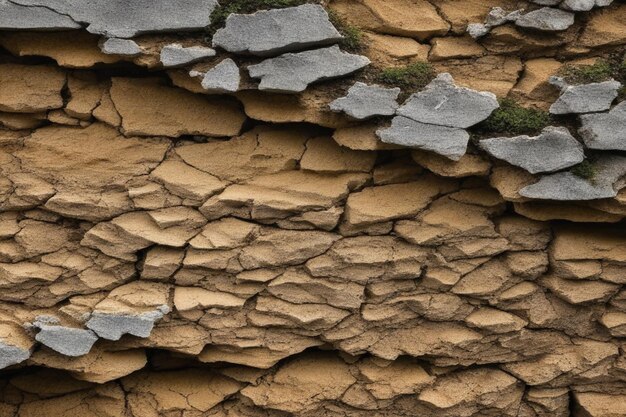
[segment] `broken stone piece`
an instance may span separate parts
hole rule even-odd
[[[175,43],[163,47],[160,52],[160,62],[164,67],[169,68],[181,66],[197,62],[205,58],[216,56],[216,51],[211,48],[200,46],[194,46],[186,47]]]
[[[75,22],[83,23],[89,32],[110,37],[131,38],[140,34],[171,31],[175,32],[189,30],[202,29],[210,25],[210,15],[218,4],[218,0],[134,0],[130,2],[102,2],[98,0],[88,0],[78,3],[66,0],[10,0],[14,3],[26,6],[36,6],[37,12],[44,8],[65,16]]]
[[[422,123],[403,116],[397,116],[392,121],[391,127],[379,130],[375,134],[385,143],[398,145],[430,151],[444,156],[452,160],[457,161],[465,154],[470,136],[464,129],[455,128],[431,124]]]
[[[401,91],[400,88],[384,88],[377,85],[368,85],[361,82],[357,82],[348,90],[348,94],[345,97],[339,98],[330,103],[330,109],[337,112],[344,112],[353,118],[361,120],[375,116],[390,116],[394,115],[398,105],[396,100]]]
[[[101,338],[115,341],[120,339],[122,335],[127,334],[143,338],[149,337],[156,321],[160,320],[163,316],[169,312],[169,307],[165,305],[153,311],[137,314],[120,314],[95,311],[86,324],[87,327],[95,332]]]
[[[485,23],[472,23],[467,26],[467,32],[472,38],[476,39],[486,35],[490,32],[492,28],[503,25],[509,22],[515,22],[520,17],[523,10],[518,10],[511,12],[507,12],[500,7],[493,7],[489,12],[484,22]]]
[[[504,137],[484,139],[479,142],[481,148],[496,158],[504,160],[511,164],[525,169],[532,174],[544,172],[554,172],[578,164],[584,160],[584,153],[582,145],[570,134],[567,128],[561,127],[547,127],[537,137],[519,136],[510,138]]]
[[[232,59],[227,58],[205,73],[201,84],[204,89],[211,92],[222,93],[235,92],[239,90],[240,80],[240,70],[236,63]]]
[[[304,91],[310,84],[317,81],[336,78],[350,74],[370,64],[370,60],[363,56],[343,52],[336,46],[297,53],[288,53],[275,58],[267,59],[258,64],[248,66],[250,77],[262,79],[259,85],[259,90],[281,93],[296,93]]]
[[[32,325],[39,330],[35,338],[39,342],[55,351],[67,356],[75,357],[84,355],[88,353],[98,338],[94,332],[90,330],[68,327],[60,325],[57,320],[49,320],[52,318],[39,316]]]
[[[550,83],[561,88],[561,96],[550,106],[550,113],[555,114],[588,113],[604,111],[609,109],[612,103],[618,95],[618,90],[622,87],[620,82],[613,80],[598,83],[594,83],[582,85],[568,85],[561,77],[550,77]]]
[[[305,4],[300,6],[274,10],[261,11],[251,14],[232,14],[227,17],[225,27],[217,31],[213,38],[213,46],[222,48],[233,53],[247,53],[262,56],[268,56],[307,48],[313,46],[321,46],[335,43],[341,39],[341,35],[329,20],[328,14],[322,6],[315,4]]]
[[[102,52],[106,54],[127,56],[131,57],[141,55],[142,50],[136,42],[132,40],[128,39],[109,38],[104,42],[102,43],[101,48]]]
[[[457,87],[451,75],[447,73],[441,73],[423,90],[414,94],[398,109],[397,114],[411,119],[418,122],[457,128],[468,128],[486,119],[499,106],[496,96],[489,92],[480,92],[462,87]]]
[[[618,191],[614,186],[626,173],[626,157],[615,155],[607,155],[593,163],[596,171],[594,178],[590,179],[581,178],[570,172],[562,172],[550,175],[544,176],[537,182],[523,188],[518,192],[521,196],[530,198],[539,199],[563,201],[592,200],[615,197]]]
[[[591,149],[609,150],[626,151],[626,100],[615,106],[610,112],[604,113],[581,115],[580,118],[582,126],[579,131],[587,147]]]
[[[589,11],[596,7],[605,7],[613,3],[613,0],[564,0],[560,3],[560,7],[567,10],[576,11]]]
[[[551,32],[558,31],[564,31],[574,24],[575,17],[574,13],[550,7],[545,7],[532,11],[521,16],[514,22],[519,27]]]
[[[0,30],[57,30],[80,29],[81,25],[62,13],[58,13],[42,4],[38,7],[30,7],[18,4],[15,2],[7,0],[2,0],[0,3]]]

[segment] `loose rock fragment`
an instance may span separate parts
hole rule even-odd
[[[131,57],[140,55],[142,52],[142,50],[136,42],[132,40],[127,39],[109,38],[101,45],[101,49],[103,53],[107,54],[128,56]]]
[[[101,338],[111,340],[119,340],[123,334],[129,334],[143,338],[149,337],[155,322],[161,319],[169,310],[166,305],[164,308],[158,309],[151,312],[143,313],[137,315],[129,314],[106,313],[97,311],[93,313],[86,326],[94,332]]]
[[[562,78],[556,77],[551,77],[550,83],[561,88],[561,94],[557,101],[550,106],[550,113],[555,114],[588,113],[604,111],[609,109],[612,103],[618,95],[618,91],[621,87],[621,83],[614,80],[596,83],[581,85],[568,85]]]
[[[559,31],[564,31],[574,24],[575,14],[570,12],[550,7],[543,7],[543,8],[527,13],[519,17],[515,22],[516,25],[520,27],[550,32]]]
[[[399,105],[396,100],[401,91],[400,88],[384,88],[377,85],[370,85],[360,82],[356,82],[348,91],[347,96],[337,99],[330,103],[331,110],[339,112],[343,111],[353,118],[361,120],[375,116],[393,116]]]
[[[160,52],[160,61],[163,66],[167,68],[182,66],[196,62],[208,57],[212,57],[216,55],[216,51],[211,48],[200,46],[195,46],[185,47],[179,44],[171,44],[163,47]]]
[[[259,86],[260,90],[282,93],[295,93],[304,91],[310,84],[317,81],[335,78],[350,74],[368,65],[370,61],[367,57],[342,52],[338,46],[296,53],[288,53],[275,58],[268,59],[259,63],[248,67],[251,78],[261,78]]]
[[[93,345],[98,339],[94,331],[82,329],[62,326],[53,320],[52,321],[44,317],[39,317],[33,325],[39,330],[35,338],[39,342],[59,353],[64,355],[73,357],[85,355],[90,351]]]
[[[225,93],[238,91],[240,83],[240,70],[236,63],[232,59],[227,58],[205,73],[202,80],[201,84],[204,89],[211,92],[220,93],[225,92]]]
[[[540,135],[535,137],[521,136],[510,138],[503,137],[480,140],[480,147],[496,158],[505,160],[511,164],[525,169],[532,174],[544,172],[554,172],[578,164],[584,160],[583,146],[570,134],[567,128],[549,127],[544,129]]]
[[[626,111],[626,102],[621,102],[607,113],[581,115],[580,118],[582,125],[579,131],[587,147],[591,149],[609,150],[626,151]]]
[[[500,7],[493,7],[489,12],[484,23],[474,23],[467,25],[467,31],[470,36],[475,39],[485,36],[490,32],[492,28],[503,25],[509,22],[514,22],[520,17],[523,10],[519,10],[511,12],[507,12]]]
[[[249,15],[239,14],[232,14],[227,17],[225,27],[217,31],[213,38],[213,46],[222,48],[232,53],[247,53],[255,55],[266,56],[303,49],[313,46],[320,46],[335,43],[341,39],[341,35],[329,20],[328,13],[318,4],[306,4],[298,7],[260,11]]]
[[[441,73],[423,90],[414,94],[398,109],[397,114],[411,119],[418,122],[456,128],[468,128],[486,119],[493,111],[499,107],[496,97],[493,93],[477,91],[462,87],[457,87],[451,75],[447,73]]]

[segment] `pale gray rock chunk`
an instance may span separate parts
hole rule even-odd
[[[618,90],[622,87],[620,82],[613,80],[598,83],[594,83],[582,85],[567,85],[561,77],[551,77],[549,82],[561,89],[561,95],[550,108],[550,113],[555,114],[570,114],[574,113],[579,114],[605,111],[609,109],[612,103],[618,95]]]
[[[564,31],[574,24],[575,17],[574,13],[554,8],[546,7],[541,8],[523,15],[516,20],[515,24],[520,27],[534,29],[542,31]]]
[[[120,314],[96,311],[91,316],[89,320],[86,324],[87,327],[95,332],[101,338],[115,341],[120,339],[125,334],[130,334],[138,337],[145,338],[149,337],[156,321],[160,320],[163,316],[169,312],[168,306],[162,306],[161,308],[153,311],[140,314]]]
[[[589,11],[596,7],[605,7],[611,4],[614,0],[564,0],[560,5],[563,9],[575,11]]]
[[[591,149],[610,150],[626,151],[626,101],[623,101],[614,107],[610,112],[586,115],[581,115],[580,118],[582,125],[579,131],[587,147]]]
[[[201,85],[205,90],[218,93],[223,92],[235,92],[239,90],[240,82],[240,72],[236,63],[232,59],[227,58],[205,73]]]
[[[330,110],[337,112],[344,112],[353,118],[361,120],[376,116],[393,116],[399,105],[396,100],[401,91],[401,88],[386,88],[376,85],[368,85],[361,82],[357,82],[348,90],[348,94],[345,97],[339,98],[330,103]]]
[[[391,127],[379,130],[375,134],[385,143],[398,145],[430,151],[444,156],[452,160],[458,160],[466,153],[469,136],[468,132],[463,129],[449,127],[423,123],[401,116],[397,116],[392,121]]]
[[[103,42],[101,46],[102,52],[106,54],[128,56],[135,56],[140,55],[142,51],[138,44],[132,40],[126,39],[111,38]]]
[[[484,23],[478,23],[468,24],[467,31],[470,36],[476,39],[486,35],[490,32],[493,27],[501,26],[509,22],[515,22],[520,17],[523,10],[518,10],[511,12],[507,12],[503,9],[499,7],[493,7],[488,14]]]
[[[79,1],[71,0],[10,0],[16,3],[28,6],[42,6],[63,15],[69,16],[74,21],[84,23],[89,32],[113,38],[129,38],[145,33],[173,31],[200,30],[210,25],[210,15],[218,4],[218,0],[83,0]]]
[[[3,341],[0,341],[0,370],[10,366],[20,363],[28,359],[31,355],[30,351],[19,347],[8,344]]]
[[[486,119],[499,105],[496,96],[489,92],[480,92],[466,88],[456,86],[451,75],[447,73],[441,73],[423,90],[410,96],[404,104],[398,109],[397,114],[419,122],[458,128],[468,128]]]
[[[578,201],[602,199],[615,197],[620,189],[625,185],[623,180],[626,175],[626,157],[614,155],[602,156],[594,165],[596,170],[596,176],[591,180],[579,177],[570,172],[562,172],[544,176],[536,183],[525,187],[518,192],[521,196],[534,199],[565,201]]]
[[[217,31],[213,38],[213,46],[222,48],[233,53],[247,53],[262,56],[274,55],[286,52],[304,49],[313,46],[322,46],[335,43],[341,39],[341,35],[329,20],[328,14],[322,6],[314,4],[306,4],[295,7],[262,11],[251,14],[232,14],[227,17],[225,27]]]
[[[481,37],[486,36],[490,31],[492,27],[490,27],[482,23],[472,23],[467,25],[467,32],[472,38],[477,39]]]
[[[258,64],[247,67],[251,77],[261,79],[259,90],[283,93],[298,93],[303,91],[313,82],[341,77],[352,73],[369,65],[370,60],[363,56],[351,54],[341,51],[339,47],[335,45],[331,47],[296,53],[288,53],[275,58],[267,59]]]
[[[216,56],[216,51],[211,48],[200,46],[183,47],[181,44],[171,44],[163,47],[160,52],[160,60],[162,65],[169,68],[181,66],[197,62],[205,58]]]
[[[98,338],[94,332],[90,330],[81,329],[62,326],[40,321],[36,321],[33,326],[40,330],[35,337],[37,341],[57,352],[67,356],[75,357],[84,355],[88,353]]]
[[[567,128],[561,127],[547,127],[537,137],[522,136],[493,138],[481,140],[478,145],[493,157],[506,161],[512,165],[520,167],[533,174],[537,173],[558,171],[578,164],[584,160],[584,153],[582,145],[571,135]]]
[[[556,6],[560,4],[562,0],[531,0],[534,2],[533,3],[544,6]]]
[[[80,29],[81,25],[74,21],[69,17],[58,13],[46,7],[30,7],[17,4],[7,0],[0,0],[0,30],[57,30]]]

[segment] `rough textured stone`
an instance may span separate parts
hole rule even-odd
[[[598,112],[608,110],[615,99],[622,84],[614,80],[604,82],[581,85],[568,85],[560,78],[554,77],[549,81],[553,84],[561,88],[561,94],[557,101],[550,106],[550,112],[554,114],[587,113]]]
[[[240,82],[240,70],[236,63],[231,59],[227,58],[205,73],[201,83],[203,89],[212,92],[235,92],[239,90]]]
[[[564,31],[574,24],[575,15],[573,13],[554,8],[546,7],[524,14],[517,19],[516,18],[515,24],[520,27],[525,28],[534,29],[542,31]]]
[[[377,30],[379,32],[408,37],[413,37],[422,40],[424,40],[434,35],[441,35],[447,33],[449,29],[449,24],[438,14],[436,9],[428,2],[424,0],[391,0],[384,2],[380,2],[373,0],[366,0],[362,3],[373,13],[374,17],[380,21]]]
[[[171,44],[163,47],[160,52],[160,61],[163,66],[168,68],[182,66],[200,61],[206,58],[215,56],[216,52],[214,49],[202,46],[193,46],[185,47],[179,44]]]
[[[375,116],[393,116],[398,107],[397,98],[400,93],[400,88],[385,88],[375,85],[368,85],[361,82],[357,82],[348,90],[348,94],[344,97],[337,99],[330,103],[331,110],[339,112],[343,111],[350,116],[356,119],[363,120]]]
[[[0,29],[5,30],[53,30],[76,29],[80,28],[80,25],[69,17],[48,8],[43,4],[38,7],[27,7],[8,0],[2,0],[0,3]]]
[[[116,314],[96,312],[92,315],[86,325],[90,329],[103,339],[114,340],[119,340],[123,334],[128,334],[144,338],[149,337],[156,321],[161,319],[168,309],[163,309],[137,315]]]
[[[391,127],[377,131],[377,136],[385,143],[431,151],[444,156],[452,160],[458,161],[465,154],[470,136],[464,129],[455,128],[431,124],[422,123],[406,117],[400,116],[396,116],[392,121]]]
[[[45,320],[38,319],[33,325],[39,329],[35,339],[39,342],[55,351],[67,356],[75,357],[84,355],[88,353],[98,338],[93,331],[62,326],[53,323],[49,323]]]
[[[210,23],[210,16],[217,5],[217,0],[193,0],[182,3],[168,1],[134,0],[130,3],[126,2],[102,3],[95,0],[88,1],[78,4],[65,0],[54,0],[50,1],[36,0],[11,0],[12,3],[28,6],[34,6],[37,11],[44,7],[49,10],[68,17],[74,21],[85,24],[89,32],[110,37],[128,38],[145,33],[167,31],[180,31],[206,28]]]
[[[142,50],[136,42],[132,40],[127,39],[110,38],[102,43],[101,48],[102,52],[106,54],[116,55],[120,55],[132,57],[140,55],[142,52]]]
[[[578,11],[589,11],[595,7],[605,7],[611,5],[613,2],[613,0],[563,0],[559,6],[567,10]]]
[[[320,5],[306,4],[298,7],[260,11],[250,15],[232,14],[227,18],[225,27],[217,31],[213,38],[213,46],[222,48],[229,52],[238,53],[249,53],[255,55],[266,56],[335,43],[341,39],[341,35],[330,21],[327,13]]]
[[[587,147],[591,149],[624,151],[626,148],[626,137],[624,133],[626,130],[626,102],[621,102],[607,113],[591,114],[580,116],[582,126],[579,131]]]
[[[260,90],[285,93],[295,93],[304,91],[312,82],[345,76],[369,65],[370,61],[367,57],[342,52],[338,46],[296,53],[288,53],[275,58],[268,59],[259,63],[248,67],[251,78],[261,78],[259,86]]]
[[[619,179],[626,175],[626,157],[617,156],[605,156],[594,163],[595,168],[597,172],[594,177],[593,181],[579,177],[569,172],[558,173],[542,177],[539,181],[520,190],[519,194],[525,197],[538,199],[568,201],[583,200],[591,200],[616,197],[618,190],[615,186]]]
[[[480,147],[496,158],[504,160],[511,164],[525,169],[532,174],[544,172],[553,172],[576,165],[584,160],[583,146],[572,136],[566,128],[548,127],[543,130],[541,134],[535,137],[521,136],[510,138],[501,137],[481,140]]]
[[[438,75],[424,90],[411,96],[398,110],[397,114],[422,123],[458,128],[468,128],[487,118],[499,106],[495,94],[487,92],[479,92],[469,89],[456,86],[451,75],[444,73]]]
[[[64,104],[61,95],[61,91],[66,81],[66,75],[56,68],[48,66],[27,66],[16,64],[0,64],[0,84],[2,88],[0,92],[0,110],[5,111],[23,113],[30,113],[59,108]]]

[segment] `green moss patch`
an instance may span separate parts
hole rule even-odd
[[[414,91],[422,89],[435,78],[436,72],[429,62],[418,61],[402,67],[394,67],[381,70],[375,77],[375,81],[392,87],[399,87],[404,90],[410,91]]]
[[[570,171],[573,174],[579,177],[587,180],[594,183],[597,173],[597,169],[595,165],[590,160],[586,160],[581,163],[573,167]]]
[[[494,133],[510,135],[528,135],[537,134],[551,123],[550,113],[537,109],[521,107],[516,101],[506,98],[500,100],[500,107],[493,112],[490,116],[478,126],[478,130],[482,133]]]
[[[332,10],[328,10],[329,17],[331,22],[337,29],[341,33],[344,38],[338,43],[344,50],[355,53],[358,52],[362,52],[365,48],[362,30],[355,26],[351,25],[336,12]]]

